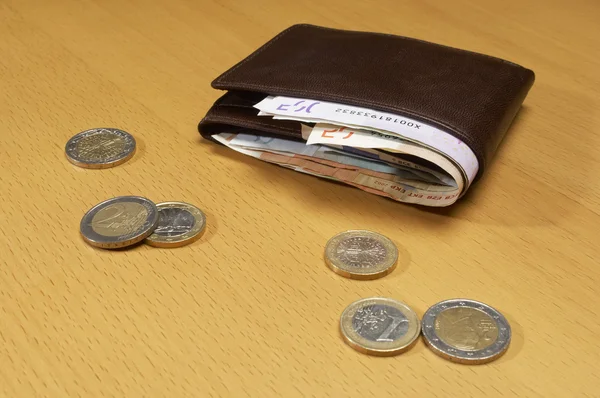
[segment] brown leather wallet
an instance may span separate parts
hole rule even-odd
[[[213,134],[242,131],[257,135],[271,135],[302,141],[300,122],[261,117],[253,106],[268,95],[296,97],[347,104],[392,113],[426,123],[458,138],[468,145],[477,157],[479,168],[475,181],[480,178],[519,109],[535,79],[534,72],[516,64],[490,56],[410,38],[378,33],[334,29],[300,23],[285,30],[211,82],[213,88],[227,91],[209,110],[197,127],[204,138],[210,139]]]

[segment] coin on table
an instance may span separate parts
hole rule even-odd
[[[422,324],[423,335],[426,343],[435,353],[451,361],[468,364],[482,364],[496,359],[506,352],[509,346],[511,338],[511,329],[505,317],[495,309],[483,303],[466,299],[451,299],[439,303],[429,308],[423,317]]]
[[[75,165],[83,168],[100,169],[113,167],[121,164],[127,161],[134,155],[136,148],[136,141],[129,133],[115,128],[95,128],[78,133],[67,142],[65,149],[66,155],[69,161]]]
[[[413,345],[420,333],[421,325],[415,312],[404,303],[388,298],[373,297],[359,300],[349,305],[342,314],[340,324],[342,334],[346,342],[352,347],[358,351],[368,354],[380,356],[390,356],[399,354],[407,350]]]
[[[83,217],[80,224],[80,231],[85,241],[92,245],[97,247],[111,249],[129,246],[141,241],[151,234],[158,224],[158,209],[153,202],[145,198],[137,196],[121,196],[104,201],[90,209]]]
[[[397,248],[391,240],[384,236],[374,232],[363,230],[351,230],[339,234],[330,239],[326,245],[325,252],[325,260],[328,266],[335,272],[348,278],[366,280],[379,278],[389,273],[395,268],[398,257],[398,252]]]
[[[165,202],[157,204],[159,215],[159,222],[157,227],[151,235],[144,241],[149,245],[157,247],[178,247],[186,245],[195,241],[200,238],[205,228],[206,222],[206,218],[203,212],[196,207],[190,204],[182,202]]]

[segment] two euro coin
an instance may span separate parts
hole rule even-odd
[[[128,247],[143,241],[153,246],[160,247],[179,247],[193,242],[199,238],[204,230],[206,222],[206,218],[203,212],[195,206],[182,202],[167,202],[155,204],[149,199],[138,196],[120,196],[102,202],[91,208],[83,217],[80,223],[80,232],[84,240],[92,246],[107,249],[114,249]]]
[[[93,246],[108,249],[116,249],[133,245],[141,241],[150,235],[158,224],[159,217],[156,205],[151,201],[143,197],[135,196],[121,196],[104,201],[91,208],[83,217],[80,223],[80,231],[83,238],[86,242]]]
[[[503,355],[508,349],[511,339],[511,328],[505,317],[497,310],[486,304],[477,301],[465,299],[451,299],[436,304],[429,308],[423,316],[422,325],[424,340],[433,352],[448,360],[466,364],[481,364],[493,361]]]

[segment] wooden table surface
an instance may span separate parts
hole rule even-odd
[[[483,396],[599,397],[600,274],[597,230],[600,223],[600,4],[593,1],[380,1],[336,0],[332,1],[58,0],[0,0],[0,396],[5,397],[180,397],[189,396],[432,397]],[[414,37],[501,57],[534,69],[537,80],[483,180],[458,205],[442,211],[407,205],[255,160],[200,139],[196,125],[221,93],[210,88],[211,80],[286,27],[301,22],[340,28],[386,32]],[[447,298],[464,297],[483,301],[503,311],[512,325],[513,339],[507,355],[482,367],[453,364],[433,354],[421,340],[406,354],[389,358],[366,357],[343,343],[338,331],[339,315],[350,302],[375,294],[405,301],[421,316],[430,305]],[[95,249],[82,242],[78,227],[83,213],[102,200],[125,194],[146,196],[156,202],[178,200],[196,204],[208,214],[207,234],[188,247],[168,250],[142,246],[118,252]],[[400,249],[399,267],[386,278],[367,282],[347,280],[328,271],[322,256],[326,240],[340,231],[357,228],[379,231],[394,240]],[[112,169],[96,171],[73,167],[64,156],[65,141],[81,130],[101,126],[118,127],[135,135],[139,150],[130,162]]]

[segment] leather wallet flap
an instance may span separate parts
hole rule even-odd
[[[407,116],[439,128],[462,140],[473,150],[479,162],[479,177],[498,146],[534,81],[534,72],[510,62],[489,56],[409,38],[384,34],[333,29],[303,24],[293,26],[282,32],[253,53],[213,81],[212,87],[218,89],[300,97],[359,106]],[[249,121],[253,116],[249,113],[243,117]],[[224,111],[210,110],[209,115]],[[237,97],[233,103],[241,101]]]

